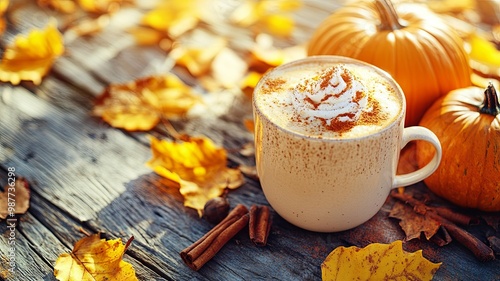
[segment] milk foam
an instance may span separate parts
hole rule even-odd
[[[364,136],[379,131],[387,126],[401,114],[401,108],[403,104],[400,97],[392,86],[379,74],[368,67],[360,65],[341,64],[341,67],[349,71],[362,85],[352,85],[355,90],[349,91],[351,93],[363,88],[366,95],[366,105],[363,97],[358,103],[352,101],[352,95],[346,95],[344,104],[349,106],[340,107],[337,99],[332,99],[327,103],[318,105],[316,110],[308,105],[297,102],[300,97],[310,98],[313,103],[322,99],[326,91],[339,91],[332,86],[325,86],[325,91],[313,91],[314,87],[318,87],[316,83],[304,81],[317,81],[324,72],[339,64],[319,63],[291,65],[283,68],[279,67],[268,73],[266,78],[256,88],[254,93],[255,105],[260,112],[278,126],[285,130],[315,138],[352,138]],[[355,107],[357,111],[355,116],[345,115],[350,117],[352,126],[341,132],[335,130],[335,126],[328,126],[329,121],[334,120],[340,123],[347,121],[341,118],[343,109],[347,112],[354,112]],[[309,88],[312,90],[299,92],[295,88]],[[328,79],[328,84],[336,84],[331,80],[337,78]],[[328,112],[333,108],[333,112]]]
[[[358,120],[361,115],[362,110],[366,108],[368,98],[366,92],[364,85],[347,69],[342,65],[338,65],[327,69],[319,75],[315,77],[309,77],[301,81],[292,91],[292,103],[299,116],[308,120],[315,118],[319,118],[329,124],[333,121],[342,122],[353,122]]]

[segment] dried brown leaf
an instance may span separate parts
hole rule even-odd
[[[407,241],[416,238],[420,238],[422,231],[427,239],[428,240],[436,234],[441,226],[441,224],[435,220],[423,215],[415,213],[412,208],[400,202],[396,202],[389,213],[389,217],[399,219],[400,221],[400,225],[405,232]]]
[[[15,215],[24,214],[28,210],[30,203],[30,188],[28,182],[23,178],[15,178],[14,172],[9,172],[9,174],[13,173],[13,177],[9,176],[7,185],[4,188],[4,192],[0,194],[0,219],[5,219],[8,217],[14,217]]]

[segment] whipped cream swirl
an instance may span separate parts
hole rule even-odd
[[[330,123],[333,121],[338,122],[354,122],[358,120],[361,114],[362,110],[366,107],[368,99],[364,85],[347,69],[342,65],[338,65],[327,69],[317,76],[301,81],[293,90],[292,102],[295,109],[299,116],[305,119],[310,120],[314,118],[318,118]]]

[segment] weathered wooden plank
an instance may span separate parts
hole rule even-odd
[[[88,115],[67,114],[18,87],[13,89],[8,86],[3,87],[3,101],[0,105],[0,130],[2,134],[2,145],[11,149],[0,151],[5,164],[15,167],[19,173],[37,182],[41,191],[48,200],[70,207],[69,213],[83,222],[94,216],[95,212],[104,207],[125,190],[122,184],[149,170],[143,165],[149,156],[149,149],[129,138],[118,130],[108,130],[108,126],[102,124]],[[4,155],[5,151],[11,151],[13,155]],[[102,167],[111,168],[105,172]]]
[[[31,191],[30,209],[26,214],[18,216],[18,224],[16,230],[15,242],[16,267],[13,272],[9,272],[10,265],[6,264],[7,259],[2,259],[0,263],[2,270],[0,274],[0,278],[11,281],[40,280],[56,280],[53,273],[53,267],[59,255],[66,252],[70,252],[73,248],[74,243],[85,236],[85,233],[96,233],[103,229],[92,229],[68,216],[65,212],[49,202],[40,197],[37,192],[36,186],[32,186]],[[143,266],[142,262],[130,257],[127,252],[124,257],[125,261],[129,262],[133,265],[140,280],[165,280],[147,267]],[[6,229],[6,224],[2,223],[0,227],[1,239],[4,240],[0,244],[0,251],[2,255],[7,257],[10,245],[8,243],[9,229]],[[129,238],[129,236],[112,236],[108,234],[108,239],[122,238],[123,241]],[[1,185],[5,184],[6,174],[2,171],[0,179]]]
[[[104,231],[114,238],[134,235],[135,239],[126,257],[131,259],[141,280],[248,280],[263,279],[292,280],[320,280],[320,263],[332,249],[340,245],[363,245],[373,242],[389,242],[403,237],[396,221],[387,218],[388,205],[367,225],[347,232],[335,234],[312,233],[293,227],[273,212],[274,223],[268,246],[261,248],[253,246],[244,231],[227,244],[217,256],[198,272],[194,272],[183,265],[178,253],[210,229],[211,225],[199,218],[195,212],[182,206],[182,198],[177,190],[165,187],[161,179],[142,165],[149,157],[148,143],[143,134],[122,132],[89,115],[93,99],[108,83],[128,81],[146,75],[163,72],[169,69],[165,53],[159,49],[133,46],[122,28],[117,30],[109,29],[90,38],[77,38],[68,42],[68,52],[56,62],[51,75],[37,88],[25,82],[24,86],[37,96],[22,88],[3,85],[0,107],[0,164],[5,167],[15,166],[20,174],[31,179],[36,190],[29,216],[34,217],[26,222],[23,234],[28,242],[20,244],[27,254],[22,259],[38,265],[33,269],[22,269],[22,276],[51,280],[51,268],[60,250],[69,250],[74,242],[83,235],[76,229],[80,224],[90,231]],[[242,125],[243,118],[250,116],[249,101],[237,93],[223,92],[216,101],[223,106],[214,111],[209,105],[200,116],[174,122],[178,129],[191,134],[204,134],[229,149],[231,164],[238,163],[252,164],[254,160],[239,155],[236,150],[252,138]],[[424,256],[435,252],[435,261],[444,261],[442,268],[434,280],[474,279],[477,275],[493,281],[498,275],[498,261],[482,264],[455,242],[443,249],[412,241],[404,245],[414,250],[424,248]],[[300,10],[298,23],[302,26],[296,38],[306,38],[315,20],[321,20],[335,4],[325,4],[320,0],[309,1],[315,8]],[[230,204],[268,204],[257,183],[249,179],[245,185],[229,194]],[[41,26],[53,12],[39,11],[30,0],[31,8],[17,11],[13,17],[16,31],[25,31],[33,25]],[[243,33],[243,41],[232,44],[242,50],[248,47],[248,33]],[[374,239],[368,239],[369,226],[377,227],[381,234]],[[185,81],[196,83],[195,79],[174,68]],[[44,243],[45,236],[57,246],[51,248]],[[225,30],[223,26],[211,27],[213,32]],[[32,245],[44,245],[39,250]],[[228,29],[228,34],[234,33],[235,29]],[[161,128],[156,133],[165,134]]]

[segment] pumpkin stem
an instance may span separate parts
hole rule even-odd
[[[500,113],[500,106],[497,93],[496,94],[496,90],[494,87],[491,82],[490,82],[485,91],[484,90],[485,97],[484,101],[480,108],[480,112],[483,113],[489,114],[495,116],[499,113]]]
[[[400,22],[396,11],[391,1],[389,0],[376,0],[375,5],[379,13],[381,22],[380,29],[385,30],[396,30],[404,28],[404,25]]]

